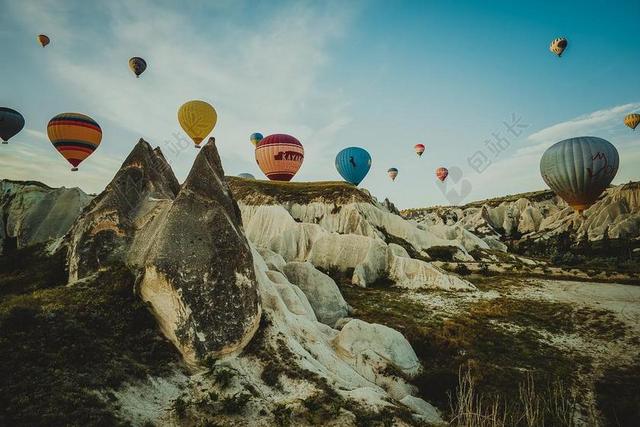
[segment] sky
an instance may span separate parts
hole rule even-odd
[[[192,98],[210,102],[219,114],[213,134],[227,175],[249,172],[262,179],[249,138],[250,133],[286,133],[296,136],[305,147],[305,160],[294,181],[340,180],[333,163],[337,152],[348,146],[362,146],[372,154],[372,168],[361,185],[380,199],[388,198],[401,208],[454,204],[546,188],[539,172],[539,159],[546,148],[566,137],[596,135],[614,143],[622,160],[614,184],[640,179],[640,128],[634,132],[621,122],[628,112],[640,111],[640,51],[637,34],[640,5],[639,1],[491,2],[459,1],[250,1],[246,0],[184,1],[113,0],[108,2],[0,0],[0,43],[2,50],[0,105],[21,111],[26,120],[25,129],[0,149],[0,178],[38,180],[52,186],[79,187],[90,193],[101,192],[140,137],[161,148],[181,182],[186,177],[197,153],[177,122],[177,108]],[[104,130],[100,147],[74,172],[51,145],[46,134],[47,121],[60,112],[81,112],[94,118]],[[144,56],[149,68],[138,80],[127,67],[129,57]],[[548,51],[550,40],[562,36],[570,41],[562,59]],[[451,173],[444,185],[435,179],[435,168],[445,166]],[[37,33],[49,34],[52,43],[44,49],[35,42]],[[426,145],[426,153],[419,159],[412,149],[418,142]],[[400,169],[395,183],[386,176],[389,167]]]

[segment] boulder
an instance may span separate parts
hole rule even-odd
[[[332,278],[316,269],[310,262],[290,262],[285,265],[283,270],[290,282],[297,284],[300,289],[304,292],[318,320],[319,321],[333,327],[339,319],[348,315],[348,306],[336,284]]]

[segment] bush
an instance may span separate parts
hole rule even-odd
[[[457,274],[464,276],[470,275],[471,273],[470,269],[465,265],[467,264],[459,263],[458,263],[453,271]]]

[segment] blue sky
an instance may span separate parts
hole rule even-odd
[[[162,149],[180,180],[185,178],[197,151],[180,141],[184,136],[175,118],[178,107],[189,99],[205,99],[216,107],[220,118],[214,131],[227,175],[248,172],[260,177],[247,136],[253,132],[294,134],[305,145],[305,161],[295,180],[339,180],[332,162],[337,151],[353,144],[371,151],[373,167],[362,185],[379,198],[388,197],[403,208],[454,203],[545,188],[537,167],[542,153],[549,145],[570,136],[595,135],[610,140],[619,150],[622,164],[614,183],[640,179],[640,137],[621,123],[626,113],[640,110],[640,52],[636,35],[640,3],[592,1],[570,2],[434,2],[342,1],[338,2],[198,1],[178,6],[173,2],[116,0],[109,2],[0,0],[0,39],[3,45],[0,96],[0,105],[17,109],[26,117],[26,129],[0,150],[0,176],[15,179],[37,179],[54,186],[79,186],[89,192],[101,192],[140,136]],[[46,139],[46,124],[56,113],[79,111],[94,117],[103,128],[103,143],[75,174]],[[138,81],[130,72],[126,63],[130,56],[143,56],[150,66]],[[560,35],[569,38],[569,47],[560,60],[548,51],[549,42]],[[445,187],[434,179],[434,170],[443,165],[453,172]],[[50,35],[53,43],[43,50],[34,39],[40,32]],[[415,143],[424,143],[428,149],[420,160],[412,152]],[[389,167],[398,167],[400,176],[392,184],[385,173]],[[487,157],[479,167],[468,160]],[[511,132],[504,126],[518,124]]]

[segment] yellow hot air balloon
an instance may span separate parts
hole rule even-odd
[[[217,114],[215,109],[211,105],[204,101],[198,100],[193,100],[187,102],[180,107],[178,111],[178,119],[181,126],[186,133],[194,142],[196,148],[200,148],[199,145],[211,132],[216,124],[217,120]]]
[[[624,119],[624,121],[625,125],[634,130],[640,123],[640,114],[634,113],[627,115]]]
[[[568,43],[567,39],[563,37],[561,37],[554,39],[551,43],[549,48],[549,50],[555,54],[559,57],[561,57],[564,51],[567,47]]]

